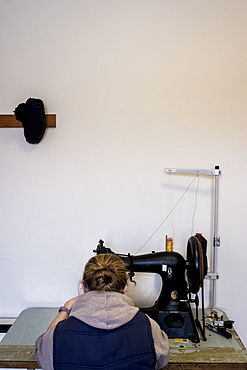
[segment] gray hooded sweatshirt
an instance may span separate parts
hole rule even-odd
[[[123,294],[115,292],[89,291],[78,298],[71,311],[70,316],[73,316],[87,324],[96,328],[111,330],[119,327],[132,320],[140,308],[135,307],[131,298]],[[39,364],[43,370],[54,370],[53,365],[53,337],[55,326],[54,326],[41,335],[36,341],[36,356]],[[163,332],[155,321],[150,318],[149,317],[157,360],[156,369],[161,369],[167,364],[168,360],[169,344],[167,335]]]

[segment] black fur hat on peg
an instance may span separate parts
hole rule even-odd
[[[24,129],[24,135],[28,143],[32,144],[36,144],[40,142],[45,132],[46,126],[46,121],[45,110],[43,102],[41,99],[34,98],[30,98],[24,103],[20,103],[15,109],[14,113],[17,120],[21,122]]]

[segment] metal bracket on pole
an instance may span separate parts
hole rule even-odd
[[[215,280],[219,279],[219,275],[216,273],[207,273],[207,276],[206,274],[205,279],[211,280]]]
[[[214,247],[219,247],[220,245],[220,237],[218,236],[214,236]]]
[[[216,309],[216,280],[220,277],[216,272],[216,263],[217,255],[216,253],[217,249],[220,245],[220,238],[218,235],[218,203],[219,181],[219,176],[221,175],[221,171],[218,166],[215,166],[215,169],[211,170],[195,169],[181,169],[167,168],[164,170],[168,173],[172,173],[195,174],[201,174],[209,176],[215,176],[215,182],[214,205],[214,230],[213,247],[214,245],[212,260],[213,272],[208,274],[205,278],[211,279],[213,284],[211,301],[212,309]]]

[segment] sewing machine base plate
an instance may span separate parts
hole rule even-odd
[[[142,311],[146,313],[158,323],[160,327],[168,336],[168,338],[177,338],[188,339],[194,343],[199,343],[200,341],[194,318],[190,306],[188,309],[183,311],[179,311],[179,313],[175,313],[168,311],[158,311],[152,308],[150,309],[142,309]]]

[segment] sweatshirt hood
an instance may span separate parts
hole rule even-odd
[[[72,309],[71,315],[91,326],[101,329],[105,329],[109,330],[114,329],[125,324],[133,319],[133,318],[139,310],[139,308],[134,306],[133,300],[129,297],[121,293],[110,291],[102,292],[104,291],[89,291],[89,292],[82,294],[75,303]]]

